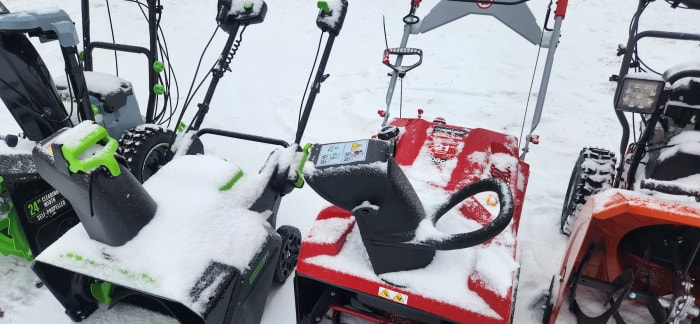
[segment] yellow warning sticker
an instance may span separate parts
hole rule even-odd
[[[378,294],[378,296],[397,302],[404,304],[407,304],[408,300],[408,295],[393,291],[387,288],[381,287],[379,287]]]
[[[351,151],[354,151],[363,146],[361,145],[363,144],[357,143],[352,143],[351,147]]]
[[[486,202],[488,206],[494,207],[498,205],[498,198],[493,195],[494,194],[489,193],[486,199]]]

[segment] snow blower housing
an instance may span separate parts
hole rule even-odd
[[[72,19],[63,10],[45,10],[11,13],[4,7],[0,20],[0,96],[24,134],[0,136],[11,149],[1,157],[0,176],[4,184],[0,190],[6,207],[0,214],[4,216],[0,224],[0,253],[17,255],[30,260],[77,222],[78,218],[68,200],[40,178],[31,156],[31,145],[18,145],[18,141],[40,141],[84,120],[93,120],[105,129],[110,137],[118,139],[117,154],[122,157],[127,170],[134,174],[139,182],[143,182],[174,156],[176,132],[160,125],[167,115],[157,109],[157,94],[164,95],[165,103],[171,102],[168,83],[171,71],[164,72],[163,62],[158,61],[158,49],[162,49],[158,32],[159,16],[164,9],[157,0],[147,0],[149,47],[96,41],[91,38],[90,1],[81,0],[84,53],[78,54],[79,39]],[[217,6],[217,22],[229,35],[205,98],[196,117],[196,129],[201,124],[209,104],[219,80],[227,69],[232,57],[230,53],[240,27],[263,22],[267,8],[263,1],[236,4],[241,8],[231,8],[231,1],[220,1]],[[148,63],[148,100],[143,117],[135,95],[136,91],[130,82],[111,74],[91,71],[94,62],[92,54],[95,49],[110,50],[146,56]],[[38,37],[43,42],[57,41],[64,59],[67,76],[54,80],[28,37]],[[197,136],[191,136],[187,142],[189,154],[202,153],[203,147]]]
[[[306,182],[322,197],[334,205],[321,211],[303,242],[295,279],[297,323],[316,323],[327,317],[339,324],[343,315],[376,323],[507,323],[512,320],[517,278],[516,252],[518,228],[530,167],[519,156],[518,140],[512,136],[480,128],[467,128],[447,123],[443,117],[431,121],[423,120],[420,109],[418,118],[396,118],[390,121],[389,109],[397,79],[405,77],[422,62],[423,50],[406,47],[409,35],[428,31],[465,15],[482,14],[495,16],[533,43],[538,43],[540,30],[528,7],[520,2],[483,9],[475,2],[441,1],[422,19],[415,15],[421,1],[411,1],[410,13],[404,17],[404,33],[400,47],[384,49],[382,62],[392,70],[386,101],[387,109],[379,112],[384,126],[375,137],[348,142],[313,144],[304,171]],[[559,24],[563,18],[566,1],[560,1],[556,16]],[[412,64],[402,64],[405,56],[417,58]]]
[[[567,305],[579,323],[605,323],[612,319],[619,323],[632,319],[637,322],[672,323],[698,322],[700,315],[700,295],[696,286],[698,275],[698,252],[700,245],[700,189],[697,184],[700,171],[700,157],[696,148],[700,142],[700,60],[674,65],[659,75],[645,71],[651,69],[640,60],[637,43],[642,39],[653,38],[698,42],[700,35],[691,33],[651,30],[639,31],[639,18],[652,1],[640,0],[633,18],[626,47],[620,47],[620,55],[624,54],[619,75],[610,78],[618,84],[613,104],[623,129],[620,153],[623,158],[616,167],[615,153],[602,149],[584,147],[573,170],[561,215],[561,230],[571,236],[559,275],[553,278],[550,295],[554,300],[545,316],[545,322],[556,323],[561,317],[562,308]],[[641,115],[641,135],[629,144],[630,128],[625,114]],[[673,8],[700,9],[697,1],[667,1]],[[607,302],[600,306],[591,295],[601,293]]]

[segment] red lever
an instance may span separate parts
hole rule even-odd
[[[567,6],[568,4],[568,0],[558,0],[557,5],[557,7],[555,11],[555,17],[560,17],[565,18]]]
[[[380,117],[384,117],[386,116],[386,112],[383,110],[378,110],[377,112]]]
[[[530,140],[531,143],[536,145],[540,143],[539,135],[531,135]]]
[[[423,113],[424,113],[423,109],[419,108],[417,111],[418,113],[418,117],[419,119],[422,118]]]

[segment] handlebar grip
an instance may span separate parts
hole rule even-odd
[[[494,178],[487,178],[468,185],[451,196],[446,203],[441,206],[435,213],[434,218],[435,223],[448,211],[467,198],[482,192],[492,191],[498,194],[500,210],[498,215],[492,222],[485,226],[472,232],[455,234],[447,236],[443,239],[425,242],[426,244],[434,247],[438,250],[451,250],[467,248],[480,244],[491,239],[503,231],[511,221],[514,212],[514,208],[512,192],[508,184],[502,180]]]
[[[412,48],[387,48],[384,52],[383,63],[391,68],[395,71],[401,73],[405,73],[413,69],[418,66],[422,63],[423,53],[422,49]],[[404,66],[400,65],[398,66],[391,63],[389,57],[391,55],[399,55],[399,59],[396,60],[400,64],[400,59],[405,55],[415,55],[419,57],[418,61],[412,65],[408,65]]]
[[[385,50],[388,54],[403,55],[417,55],[422,56],[424,52],[420,49],[414,48],[389,48]]]

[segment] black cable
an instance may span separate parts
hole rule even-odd
[[[112,18],[111,13],[110,5],[109,4],[109,0],[105,0],[107,9],[109,23],[111,34],[112,39],[112,43],[116,45],[115,37]],[[115,64],[116,76],[119,76],[119,71],[117,53],[116,49],[114,50]]]
[[[179,116],[175,127],[179,127],[180,122],[181,123],[185,113],[194,96],[203,82],[207,79],[215,65],[209,70],[200,83],[197,87],[193,94],[193,88],[202,63],[203,58],[207,50],[219,29],[221,27],[217,26],[202,52],[201,54],[193,77],[189,89]]]
[[[389,48],[388,44],[388,40],[386,26],[385,16],[383,14],[383,25],[384,33],[385,43],[386,47],[384,48],[388,49]]]
[[[321,49],[324,32],[322,32],[320,36],[316,54],[315,57],[305,88],[300,105],[299,110],[298,119],[298,123],[301,122],[301,117],[304,104],[311,80],[312,80],[314,70],[316,69],[316,65],[319,57],[320,49]]]
[[[196,67],[194,75],[191,82],[190,87],[187,94],[177,122],[176,127],[180,124],[184,116],[185,112],[191,101],[193,96],[194,96],[193,91],[194,84],[196,83],[196,78],[200,70],[203,58],[207,50],[219,29],[219,26],[217,25],[216,29],[215,29],[201,54]],[[205,80],[211,72],[211,68],[208,73],[205,75],[203,80]]]
[[[221,58],[216,60],[216,61],[205,77],[201,81],[196,88],[193,94],[193,96],[197,93],[208,77],[208,76],[213,74],[217,78],[222,78],[226,70],[231,71],[230,64],[235,56],[241,45],[243,39],[243,35],[248,25],[244,25],[241,31],[238,35],[238,38],[234,41],[230,50],[226,55],[222,63]],[[198,118],[202,111],[198,110],[193,117],[190,125],[193,125]]]
[[[527,115],[532,94],[532,90],[534,86],[535,78],[541,52],[544,35],[544,29],[543,29],[540,36],[540,47],[539,45],[536,57],[535,65],[533,69],[533,72],[526,102],[525,113],[524,111],[523,119],[521,125],[521,130],[520,135],[518,139],[518,146],[524,145],[522,143],[524,131]],[[551,41],[558,41],[551,39],[550,42],[550,46],[557,46],[557,44],[552,44]],[[548,10],[551,10],[552,1],[550,1]]]

